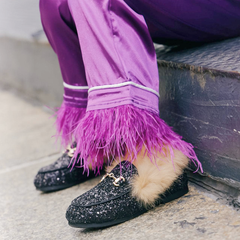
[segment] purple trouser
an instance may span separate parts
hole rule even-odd
[[[122,150],[126,148],[137,153],[143,145],[151,152],[151,148],[161,151],[162,145],[170,145],[180,150],[186,155],[198,162],[190,144],[187,145],[158,119],[159,85],[158,71],[155,51],[151,38],[156,38],[163,43],[170,41],[190,41],[205,42],[223,39],[240,35],[240,2],[223,0],[171,0],[165,1],[153,0],[40,0],[40,8],[43,27],[51,45],[58,57],[64,82],[64,102],[58,113],[57,125],[59,133],[62,132],[63,141],[67,143],[71,141],[71,132],[78,141],[77,153],[86,160],[90,157],[94,159],[86,163],[99,168],[103,165],[100,159],[103,155],[109,157],[116,153],[120,155]],[[130,130],[123,130],[119,124],[128,122],[129,118],[133,119],[130,125],[139,126],[130,135]],[[108,126],[103,122],[103,118],[110,122]],[[155,136],[151,136],[150,130],[156,132]],[[100,133],[104,127],[105,133]],[[120,128],[119,132],[114,128]],[[83,140],[89,142],[83,144]],[[139,149],[134,149],[134,145]],[[126,114],[125,118],[120,120]]]
[[[216,0],[208,1],[170,0],[166,1],[154,0],[126,0],[140,15],[134,11],[122,0],[40,0],[40,7],[43,26],[51,45],[58,56],[64,82],[64,97],[65,103],[78,107],[85,107],[89,110],[108,108],[126,104],[132,104],[140,108],[147,109],[158,113],[158,102],[159,82],[156,58],[151,36],[165,43],[174,40],[196,41],[198,42],[213,41],[240,35],[240,1]],[[144,16],[150,29],[145,23]]]

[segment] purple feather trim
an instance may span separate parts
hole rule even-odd
[[[63,102],[61,106],[55,114],[57,117],[56,122],[55,122],[57,134],[56,133],[57,140],[60,136],[61,140],[61,145],[65,147],[73,142],[72,136],[75,129],[80,120],[84,115],[86,112],[86,108],[80,108],[69,106],[65,103]]]
[[[86,113],[84,117],[79,123],[74,133],[77,144],[77,148],[75,154],[75,159],[78,153],[81,159],[77,161],[73,159],[73,166],[80,161],[80,165],[84,166],[85,170],[88,170],[89,166],[98,171],[103,167],[104,163],[110,164],[114,156],[124,157],[125,150],[134,154],[129,161],[134,161],[144,145],[148,155],[153,162],[158,152],[162,152],[162,149],[167,146],[169,147],[172,158],[173,156],[172,148],[179,150],[190,159],[191,159],[196,166],[198,172],[199,168],[202,172],[202,166],[195,153],[192,145],[182,140],[180,136],[173,131],[158,115],[131,105],[124,105],[113,108],[107,109],[93,110]]]

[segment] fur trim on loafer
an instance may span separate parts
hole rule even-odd
[[[189,160],[183,153],[178,150],[174,149],[173,152],[174,157],[175,158],[171,159],[171,155],[168,149],[164,148],[163,152],[158,154],[153,164],[145,152],[144,147],[138,155],[137,160],[134,161],[134,165],[137,167],[138,174],[134,176],[131,182],[132,188],[132,196],[136,198],[140,202],[146,206],[151,205],[159,198],[159,195],[163,194],[183,172],[186,167],[188,166]],[[120,162],[117,159],[111,166],[107,167],[107,172],[109,172]]]

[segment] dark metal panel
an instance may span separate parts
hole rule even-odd
[[[203,164],[205,174],[224,179],[227,178],[240,182],[240,94],[240,74],[236,73],[211,70],[200,67],[196,67],[184,64],[159,61],[160,87],[160,116],[180,134],[186,141],[190,142],[195,146],[197,155]]]

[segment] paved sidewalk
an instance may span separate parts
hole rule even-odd
[[[159,207],[137,218],[123,224],[109,228],[95,230],[87,229],[76,229],[69,227],[65,218],[65,211],[72,199],[91,188],[98,182],[99,178],[91,180],[77,186],[58,192],[47,194],[43,194],[35,190],[33,183],[33,179],[39,168],[54,161],[60,154],[54,147],[54,141],[51,137],[54,133],[53,125],[54,119],[50,118],[51,114],[40,106],[31,104],[29,100],[25,100],[11,92],[0,90],[0,169],[0,210],[1,214],[0,225],[0,240],[26,240],[31,239],[35,240],[82,239],[112,239],[117,240],[140,239],[157,239],[166,240],[197,239],[240,240],[240,216],[238,212],[208,197],[191,186],[189,194],[164,206]]]

